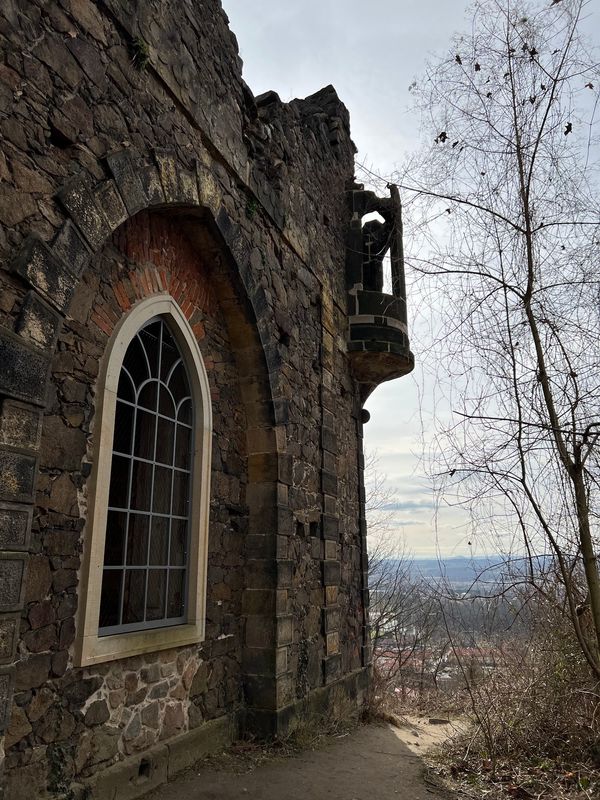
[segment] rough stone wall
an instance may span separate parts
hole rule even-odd
[[[235,39],[217,0],[156,0],[148,4],[120,0],[7,0],[0,9],[0,470],[0,691],[5,711],[7,774],[13,797],[56,791],[61,779],[82,778],[99,767],[222,714],[244,709],[247,728],[264,733],[283,731],[310,693],[366,666],[365,612],[360,401],[348,364],[344,240],[347,218],[344,192],[354,168],[347,112],[330,86],[310,98],[283,105],[273,93],[254,98],[242,80]],[[135,302],[153,292],[170,292],[189,318],[210,375],[214,422],[206,644],[81,669],[73,668],[81,553],[86,544],[86,506],[99,365],[114,324]]]
[[[53,779],[55,785],[86,776],[119,757],[135,753],[241,706],[242,599],[244,535],[247,529],[245,436],[246,424],[236,368],[226,326],[209,269],[203,263],[175,220],[142,213],[118,229],[112,241],[82,274],[73,298],[73,313],[60,334],[51,369],[51,380],[43,430],[30,567],[21,630],[21,665],[15,680],[14,709],[5,742],[13,796]],[[78,572],[86,525],[87,487],[97,431],[95,416],[95,383],[101,359],[115,322],[138,300],[166,290],[179,302],[197,336],[209,378],[214,408],[213,465],[211,502],[206,640],[200,647],[169,650],[84,669],[73,668],[70,651],[74,641],[78,600]],[[47,761],[57,761],[53,774],[47,774]]]

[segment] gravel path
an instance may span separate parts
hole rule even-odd
[[[319,750],[305,752],[295,756],[274,758],[250,771],[240,772],[240,764],[225,759],[217,770],[211,761],[189,771],[169,785],[162,787],[149,797],[155,800],[239,800],[246,797],[257,800],[379,800],[451,800],[452,796],[437,789],[425,781],[422,756],[428,747],[441,741],[448,735],[448,726],[429,724],[427,720],[413,720],[400,729],[387,724],[365,726],[340,738],[332,738]]]

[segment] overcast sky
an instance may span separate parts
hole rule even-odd
[[[353,138],[360,151],[356,159],[367,162],[380,174],[389,174],[417,144],[418,121],[410,108],[409,84],[423,72],[427,58],[448,49],[453,34],[468,29],[465,0],[373,0],[368,4],[360,0],[223,0],[244,61],[244,78],[256,95],[273,88],[284,101],[310,94],[331,83],[350,111]],[[393,521],[400,540],[404,536],[408,549],[416,556],[433,555],[439,550],[443,555],[470,554],[469,535],[461,515],[443,508],[436,516],[432,493],[420,467],[421,429],[418,386],[423,382],[416,366],[415,375],[381,386],[366,403],[372,417],[365,430],[367,447],[378,452],[380,471],[388,475],[388,484],[397,491]],[[412,336],[412,348],[419,364],[419,342]]]

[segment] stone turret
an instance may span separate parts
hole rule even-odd
[[[348,294],[348,350],[354,376],[360,386],[360,392],[363,402],[380,383],[408,374],[414,368],[414,357],[410,349],[408,338],[403,246],[402,209],[398,187],[389,185],[390,198],[380,198],[374,192],[365,190],[362,184],[352,184],[347,193],[350,216],[346,244],[346,283]],[[391,286],[384,287],[384,259],[389,253],[391,265]],[[365,221],[365,216],[375,213],[381,218]]]

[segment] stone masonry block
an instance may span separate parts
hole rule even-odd
[[[339,632],[331,632],[326,635],[326,651],[328,657],[339,653],[340,642],[339,641]]]
[[[275,674],[280,675],[287,671],[288,667],[288,647],[280,647],[275,650]]]
[[[322,470],[321,473],[321,483],[322,491],[326,494],[334,496],[337,496],[338,492],[338,481],[337,476],[333,473]]]
[[[335,416],[332,412],[327,410],[328,409],[323,409],[322,414],[322,422],[324,427],[330,429],[332,432],[335,425]]]
[[[338,511],[338,501],[337,497],[325,494],[323,500],[324,498],[324,514],[327,516],[336,516]]]
[[[367,580],[368,582],[368,577],[364,577],[363,580],[365,581],[364,586],[366,587],[361,590],[361,595],[363,606],[364,608],[368,609],[370,605],[370,591],[367,587],[368,585]]]
[[[14,668],[0,667],[0,734],[5,731],[8,726],[10,717],[12,693],[14,676]]]
[[[283,615],[291,611],[290,605],[290,592],[286,589],[276,589],[276,595],[275,610],[277,615]]]
[[[277,385],[279,378],[279,374],[283,364],[282,356],[280,350],[279,342],[273,341],[263,345],[263,351],[272,385]],[[264,297],[261,289],[260,294],[256,291],[254,295],[253,305],[256,314],[259,315],[263,313],[260,309],[256,301],[256,295]]]
[[[28,502],[33,500],[37,462],[35,457],[4,448],[0,448],[0,500],[12,502]]]
[[[37,408],[12,400],[7,399],[2,402],[0,418],[0,445],[7,445],[13,447],[35,451],[39,449],[41,439],[42,421],[42,414]]]
[[[335,379],[333,374],[329,369],[323,368],[321,372],[322,390],[328,390],[333,392],[335,384]],[[337,405],[334,405],[332,409],[330,406],[324,406],[329,410],[335,412],[337,411]]]
[[[275,451],[277,447],[277,428],[249,428],[247,432],[248,444],[248,449],[249,453],[267,453]]]
[[[340,610],[338,606],[334,606],[332,607],[323,608],[323,624],[325,633],[327,634],[340,629]]]
[[[335,516],[323,514],[322,519],[322,526],[321,524],[322,534],[324,539],[337,540],[339,537],[339,519]]]
[[[259,615],[257,616],[249,616],[246,621],[246,646],[253,648],[270,648],[275,645],[276,637],[276,633],[275,624],[273,619]]]
[[[366,545],[363,545],[361,551],[361,570],[368,573],[368,563],[369,565],[368,553]]]
[[[403,298],[390,296],[380,292],[364,291],[357,291],[357,306],[359,315],[370,315],[382,317],[391,317],[398,320],[406,321],[406,302]]]
[[[274,613],[275,609],[275,590],[249,589],[245,589],[242,598],[242,613],[250,615],[265,615]]]
[[[107,162],[112,173],[128,212],[131,217],[149,204],[146,191],[141,178],[140,171],[136,167],[133,157],[133,153],[129,150],[121,150],[107,156]],[[161,186],[161,191],[163,202],[164,198]]]
[[[199,203],[210,210],[214,218],[218,216],[222,201],[222,194],[221,189],[216,179],[211,171],[199,161],[196,165],[198,190],[199,190]]]
[[[60,201],[78,227],[93,250],[97,250],[111,235],[112,229],[103,211],[90,191],[89,181],[82,177],[77,177],[56,193]]]
[[[321,402],[324,408],[331,410],[335,412],[338,406],[337,398],[334,392],[329,388],[325,386],[322,386],[321,391]],[[337,450],[332,452],[333,456],[337,454]]]
[[[242,662],[244,674],[257,675],[272,674],[274,665],[274,652],[272,648],[255,648],[246,646],[243,650],[242,657]]]
[[[254,558],[247,561],[246,578],[246,588],[252,588],[263,589],[271,587],[275,588],[275,564],[271,558],[261,559]]]
[[[337,604],[339,595],[339,588],[337,585],[325,586],[325,601],[327,605],[333,605]]]
[[[263,358],[260,348],[253,345],[238,350],[238,364],[239,374],[241,379],[252,378],[262,367]],[[249,415],[252,423],[252,427],[259,427],[267,425],[272,425],[272,421],[265,422],[265,412],[268,408],[270,401],[267,397],[259,400],[253,401],[249,404]],[[255,416],[257,421],[254,423]]]
[[[341,566],[339,561],[323,561],[323,579],[325,586],[337,586],[340,584],[341,576]]]
[[[249,503],[250,507],[249,532],[253,535],[265,535],[274,536],[277,529],[277,509],[272,505],[269,507],[263,504],[254,507]]]
[[[279,467],[279,473],[278,478],[281,483],[285,483],[291,487],[293,480],[292,472],[294,464],[294,461],[291,455],[284,453],[280,453],[278,465]]]
[[[229,243],[230,248],[232,255],[236,262],[236,263],[240,269],[245,265],[249,264],[250,258],[250,253],[252,248],[250,243],[242,229],[238,228],[235,232]]]
[[[245,647],[243,653],[243,665],[245,674],[256,675],[264,675],[277,676],[287,670],[287,647],[275,648],[257,648]]]
[[[293,672],[288,672],[279,676],[276,685],[276,698],[277,708],[281,708],[289,705],[295,698],[295,676]]]
[[[275,555],[276,559],[285,560],[289,558],[289,540],[288,536],[276,535]]]
[[[218,214],[215,219],[216,224],[224,239],[228,244],[232,237],[232,231],[234,224],[231,219],[225,208],[221,207]]]
[[[15,653],[19,633],[20,619],[20,614],[12,614],[10,615],[0,615],[0,662],[8,662],[13,660]]]
[[[358,352],[362,353],[365,349],[365,342],[361,341],[359,342],[349,341],[347,344],[347,351],[350,353]],[[382,345],[381,350],[387,352],[388,348],[387,345]]]
[[[178,174],[179,180],[180,202],[187,203],[192,206],[199,206],[199,200],[197,180],[196,174],[185,170],[180,170]]]
[[[290,486],[292,482],[292,458],[288,455],[272,452],[270,453],[254,453],[249,455],[248,460],[248,468],[251,482],[273,482],[277,481]]]
[[[15,328],[16,333],[28,341],[33,345],[49,352],[53,352],[58,332],[63,318],[47,304],[42,299],[36,292],[30,291],[25,296]]]
[[[24,584],[23,580],[25,571],[25,557],[21,555],[0,553],[0,612],[18,611],[22,604]]]
[[[19,336],[5,328],[0,328],[0,363],[3,367],[0,371],[0,393],[41,406],[45,405],[46,385],[50,364],[50,357],[38,349],[30,346]]]
[[[339,677],[341,673],[341,654],[333,655],[323,659],[323,673],[324,683],[327,684],[331,683]]]
[[[275,556],[276,544],[275,537],[267,533],[259,534],[252,533],[247,536],[245,541],[246,547],[246,557],[251,560],[258,559],[262,560],[271,558]]]
[[[290,560],[278,559],[276,563],[277,565],[277,588],[281,589],[291,587],[293,575],[293,562]]]
[[[51,248],[54,256],[66,264],[70,272],[78,277],[89,262],[91,255],[91,250],[77,228],[71,220],[67,220],[57,235]]]
[[[330,428],[322,427],[322,445],[323,449],[328,451],[334,454],[338,454],[338,446],[337,437],[334,431]]]
[[[323,455],[323,461],[322,466],[324,471],[337,475],[338,466],[337,461],[337,456],[334,454],[324,450]]]
[[[276,638],[277,646],[281,647],[292,644],[293,638],[293,623],[294,619],[293,615],[286,615],[277,617],[276,624]]]
[[[155,149],[154,156],[158,169],[164,193],[165,199],[167,203],[179,203],[184,202],[180,185],[179,176],[179,167],[175,155],[170,151],[162,149]]]
[[[278,478],[278,453],[254,453],[249,455],[248,460],[248,466],[249,480],[253,482],[275,482]]]
[[[33,513],[33,507],[0,502],[0,550],[27,550],[29,545],[29,538]]]
[[[339,551],[339,545],[337,541],[331,540],[324,540],[325,550],[325,560],[336,560],[339,556],[338,549]]]
[[[277,507],[277,531],[280,536],[290,536],[293,534],[294,526],[294,521],[293,512],[286,505],[279,504]],[[284,484],[278,484],[278,486],[287,490],[287,486]]]
[[[100,183],[94,190],[93,195],[98,207],[102,209],[107,220],[112,230],[118,228],[121,224],[125,222],[129,215],[115,182],[111,180],[107,180]]]
[[[259,483],[253,483],[248,487],[247,494],[247,500],[250,505],[264,513],[267,514],[276,502],[277,496],[277,484],[274,482],[263,482]],[[273,519],[275,515],[270,518]]]
[[[140,163],[136,171],[140,180],[146,197],[148,206],[164,205],[165,201],[164,192],[160,178],[160,174],[154,165],[144,166]]]
[[[323,559],[323,542],[316,536],[311,537],[311,556],[315,561]]]
[[[16,258],[12,263],[11,268],[44,296],[59,311],[64,312],[68,306],[77,280],[76,276],[62,260],[39,238],[31,235],[26,241]]]
[[[247,702],[250,706],[259,708],[276,709],[276,693],[278,680],[277,682],[273,676],[253,675],[246,675],[244,683],[244,694]]]

